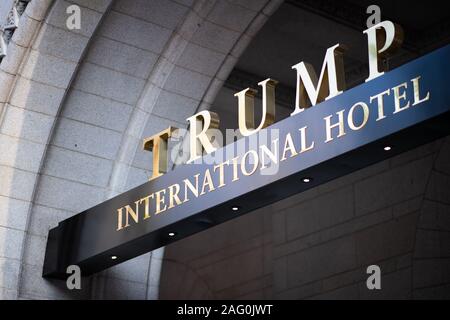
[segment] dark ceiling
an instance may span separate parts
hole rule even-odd
[[[248,48],[241,57],[228,82],[233,86],[232,82],[239,78],[241,82],[237,85],[241,87],[245,84],[245,76],[254,88],[257,81],[270,77],[278,80],[288,88],[295,86],[295,72],[291,70],[291,66],[301,61],[310,62],[319,72],[323,61],[323,57],[327,48],[337,43],[345,44],[349,48],[345,60],[346,75],[348,88],[360,83],[367,77],[367,48],[366,37],[363,33],[368,15],[365,8],[372,4],[377,4],[381,9],[382,20],[391,20],[401,25],[406,33],[403,48],[390,59],[390,66],[395,67],[434,49],[450,43],[450,1],[408,1],[404,0],[392,1],[345,0],[338,1],[330,0],[289,0],[282,4],[252,41]]]

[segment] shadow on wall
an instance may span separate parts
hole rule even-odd
[[[190,299],[205,297],[231,299],[434,299],[450,298],[450,137],[423,146],[305,192],[294,196],[168,246],[162,270],[160,293],[163,299],[179,298]],[[381,290],[368,290],[366,268],[373,263],[381,267]]]

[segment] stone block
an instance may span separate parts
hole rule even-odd
[[[74,84],[74,88],[90,93],[106,97],[125,103],[132,105],[135,105],[141,93],[145,83],[144,80],[99,66],[85,62],[81,68],[77,78]]]
[[[58,28],[49,24],[45,23],[33,45],[32,49],[46,54],[73,61],[73,62],[78,63],[87,45],[89,38],[73,32],[70,32],[67,28],[63,29]]]
[[[450,138],[445,138],[441,148],[435,161],[435,169],[439,171],[450,175],[450,160],[449,162],[450,156]]]
[[[227,1],[217,1],[214,7],[207,17],[208,20],[216,24],[237,32],[242,32],[245,30],[256,15],[256,13],[254,10],[250,10],[242,6],[238,6],[231,3]]]
[[[274,294],[275,298],[277,299],[290,300],[294,300],[305,299],[312,296],[316,295],[322,292],[322,286],[320,281],[316,281],[316,282],[309,283],[302,286],[290,289],[277,293]]]
[[[442,203],[435,202],[428,200],[424,200],[423,204],[423,208],[421,212],[420,219],[420,227],[427,229],[433,229],[437,230],[450,231],[450,206]]]
[[[2,177],[0,180],[0,195],[15,198],[21,200],[27,201],[31,201],[36,180],[36,174],[18,169],[1,165],[0,166],[0,176]]]
[[[13,289],[0,288],[0,300],[17,300],[17,293],[18,295],[17,289]]]
[[[148,50],[156,54],[160,54],[162,51],[168,40],[171,35],[172,31],[164,27],[125,15],[115,11],[111,11],[105,19],[99,32],[100,35],[111,39],[123,42],[142,49]]]
[[[286,242],[286,214],[283,210],[282,212],[275,212],[272,217],[273,217],[273,235],[274,245],[282,244],[282,243]]]
[[[204,47],[201,47],[193,43],[188,43],[186,47],[178,60],[176,64],[182,67],[207,75],[207,76],[214,77],[221,66],[225,58],[225,54],[220,53]]]
[[[287,256],[287,282],[289,287],[293,287],[302,285],[306,283],[346,271],[355,268],[356,264],[355,245],[355,241],[353,235],[342,238],[313,247]]]
[[[203,100],[204,102],[212,104],[216,99],[216,97],[218,93],[223,86],[225,82],[217,78],[213,78],[204,96],[203,95]]]
[[[41,159],[44,153],[45,145],[9,136],[2,134],[4,135],[0,135],[0,165],[12,167],[32,172],[38,172],[39,170]]]
[[[67,88],[71,80],[76,67],[76,63],[65,60],[52,56],[47,55],[34,50],[31,50],[26,64],[25,65],[21,75],[26,78],[39,82],[63,89]]]
[[[417,226],[418,213],[414,213],[380,224],[379,224],[356,233],[354,236],[355,237],[358,265],[368,265],[387,258],[411,252],[414,248],[415,234]]]
[[[254,11],[259,11],[263,9],[267,2],[271,2],[267,0],[229,0],[230,3],[247,8]]]
[[[111,278],[107,278],[105,282],[104,299],[117,300],[129,299],[132,300],[142,300],[146,298],[146,291],[147,287],[145,283],[133,282],[125,280]]]
[[[168,78],[164,86],[168,91],[174,92],[199,101],[202,100],[204,94],[210,83],[211,78],[196,72],[195,72],[176,66],[171,73]]]
[[[61,210],[56,209],[35,204],[33,207],[28,231],[29,234],[43,237],[47,237],[49,230],[57,226],[59,222],[72,216],[74,213],[69,211]]]
[[[1,130],[1,132],[10,136],[21,138],[42,144],[46,144],[50,135],[54,121],[54,117],[40,113],[8,105],[4,117],[4,121]]]
[[[39,1],[30,1],[26,8],[25,13],[32,18],[39,21],[43,19],[44,19],[46,13],[48,8],[52,2],[52,0],[43,0]]]
[[[65,92],[65,90],[33,81],[19,76],[14,90],[11,95],[10,104],[22,108],[32,110],[50,115],[56,115]]]
[[[228,54],[231,49],[239,38],[240,33],[225,28],[214,24],[206,20],[198,29],[193,36],[191,40],[194,43],[199,45],[219,52],[224,54]]]
[[[423,197],[422,196],[418,196],[401,203],[394,205],[392,209],[394,217],[399,217],[403,215],[418,211],[421,209],[423,201]]]
[[[438,152],[442,144],[443,140],[441,139],[432,142],[407,151],[396,156],[389,160],[392,167],[401,166],[412,162],[418,159],[426,157]]]
[[[26,48],[20,46],[11,41],[10,42],[7,47],[7,55],[2,59],[0,67],[0,70],[4,71],[10,74],[16,74],[19,68],[19,67],[23,60],[24,55],[25,57]]]
[[[441,203],[450,204],[450,175],[443,174],[435,171],[433,171],[430,178],[426,194],[427,199],[434,200]]]
[[[38,236],[34,235],[27,235],[25,242],[25,245],[23,258],[23,262],[30,265],[34,265],[39,267],[43,265],[44,261],[47,241],[47,237]]]
[[[112,1],[113,0],[70,0],[71,2],[90,9],[98,11],[102,13],[106,11]]]
[[[97,41],[93,42],[89,50],[86,61],[94,63],[121,72],[138,77],[143,79],[147,79],[158,58],[158,55],[148,51],[113,40],[102,37],[98,37]]]
[[[43,175],[40,180],[40,187],[36,196],[36,203],[41,205],[48,206],[53,208],[76,212],[80,212],[100,203],[104,201],[105,191],[99,188],[58,178],[51,177]]]
[[[99,187],[107,187],[111,174],[113,163],[112,161],[97,157],[61,148],[52,145],[48,150],[44,167],[42,171],[44,174],[87,184]]]
[[[261,262],[263,252],[262,248],[258,248],[251,251],[235,256],[229,258],[198,270],[199,276],[207,280],[210,288],[215,288],[212,290],[222,290],[240,283],[245,282],[263,275],[263,267]],[[214,275],[221,274],[221,278]]]
[[[423,300],[427,299],[436,300],[446,299],[446,300],[450,299],[450,284],[445,284],[443,285],[420,289],[414,289],[412,298],[414,299]]]
[[[384,273],[382,268],[381,271],[381,290],[369,290],[367,287],[366,281],[360,282],[360,298],[365,300],[372,299],[392,300],[405,299],[410,299],[411,297],[412,284],[411,281],[412,276],[412,272],[411,268],[401,270],[386,274]]]
[[[63,280],[47,279],[42,278],[42,266],[23,264],[21,278],[20,297],[30,299],[56,299],[60,300],[65,299],[86,299],[90,298],[90,292],[91,294],[89,279],[84,277],[82,279],[81,290],[69,290],[66,285],[66,281]]]
[[[28,48],[36,32],[39,28],[40,21],[38,21],[30,16],[28,12],[28,7],[32,6],[28,5],[25,11],[20,18],[19,23],[19,28],[16,29],[11,39],[10,44],[13,43],[22,47],[23,48]],[[45,0],[44,3],[49,1]]]
[[[22,257],[22,246],[25,236],[25,232],[23,231],[13,229],[0,226],[0,257],[6,258],[13,259],[20,261]]]
[[[445,253],[441,251],[441,232],[437,230],[429,230],[417,228],[416,241],[414,253],[414,258],[438,258],[445,255]]]
[[[83,7],[81,10],[81,29],[76,29],[70,30],[71,32],[78,33],[87,37],[90,38],[95,30],[102,16],[102,13]],[[61,29],[67,30],[66,22],[68,16],[66,12],[67,8],[74,4],[67,1],[62,0],[58,0],[52,8],[50,12],[46,18],[46,23],[50,24]]]
[[[152,113],[164,118],[176,120],[178,122],[185,122],[188,117],[192,116],[196,112],[199,102],[196,100],[174,93],[163,90],[162,89]]]
[[[20,230],[26,230],[27,224],[28,211],[30,207],[30,203],[29,202],[6,197],[4,196],[0,196],[0,212],[3,214],[0,214],[0,226],[7,227]]]
[[[20,261],[18,260],[4,258],[0,256],[0,275],[1,273],[0,282],[0,288],[14,290],[16,290],[18,286],[18,282],[20,270]]]
[[[53,141],[54,145],[75,151],[81,152],[108,159],[114,160],[120,147],[121,139],[121,134],[110,130],[72,120],[61,118],[58,128],[54,136]]]
[[[296,206],[286,210],[287,239],[289,240],[309,234],[322,229],[330,227],[348,220],[352,218],[354,214],[353,203],[353,192],[352,187],[347,187],[324,195],[312,200],[307,201]]]
[[[174,30],[181,21],[183,21],[184,17],[188,10],[189,9],[184,6],[172,1],[160,0],[146,1],[148,0],[135,0],[131,2],[127,0],[120,0],[115,2],[113,9],[119,12],[162,26],[171,30]]]
[[[150,265],[148,283],[151,286],[158,286],[160,282],[160,279],[162,270],[163,260],[159,259],[154,259],[151,255],[150,260]]]
[[[92,94],[77,90],[71,90],[65,102],[65,106],[62,112],[63,117],[87,123],[93,125],[121,132],[126,130],[130,116],[132,112],[132,106]]]
[[[414,289],[416,289],[435,286],[439,286],[450,282],[450,259],[441,257],[437,259],[418,259],[413,261],[413,285]]]
[[[11,87],[15,78],[15,76],[2,70],[0,70],[0,83],[2,84],[0,87],[0,102],[6,102],[8,98],[10,93]]]
[[[340,288],[329,292],[314,296],[310,299],[319,300],[354,300],[359,299],[359,289],[357,284],[356,284]]]
[[[420,159],[388,171],[360,181],[355,184],[355,196],[356,214],[361,215],[407,200],[424,193],[433,161],[432,155],[427,157]]]
[[[137,168],[133,167],[130,167],[127,179],[125,190],[129,190],[133,188],[143,184],[147,182],[151,176],[151,172],[150,171]]]

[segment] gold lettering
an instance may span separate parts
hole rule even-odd
[[[368,43],[369,77],[364,81],[367,82],[384,74],[385,69],[383,65],[379,66],[380,58],[384,58],[399,48],[403,40],[403,31],[400,26],[389,21],[383,21],[363,31],[366,35],[367,33]]]
[[[348,118],[347,121],[350,128],[350,129],[355,130],[359,130],[365,126],[368,120],[369,114],[369,110],[368,105],[362,102],[358,102],[352,106],[349,112]],[[362,108],[363,112],[363,120],[359,126],[355,125],[354,121],[353,116],[354,111],[358,106]]]
[[[178,194],[180,190],[180,185],[178,184],[174,184],[170,186],[169,187],[169,209],[173,208],[175,206],[174,201],[175,199],[176,205],[180,205],[182,203],[180,199],[179,198]]]
[[[137,201],[141,204],[143,201],[144,203],[144,209],[145,207],[144,216],[144,220],[150,217],[150,210],[149,206],[150,202],[150,198],[152,198],[153,200],[154,194],[151,194],[146,197],[142,198],[139,200]]]
[[[205,172],[204,178],[202,186],[202,190],[200,194],[201,195],[205,194],[206,193],[205,190],[208,185],[209,192],[214,191],[215,189],[211,175],[211,174],[208,168]]]
[[[137,223],[139,222],[139,201],[136,201],[135,203],[135,207],[136,211],[135,211],[128,205],[125,206],[126,213],[125,214],[125,218],[126,222],[125,227],[127,227],[130,225],[129,222],[129,217],[131,214],[131,218]]]
[[[194,174],[195,180],[195,188],[193,185],[188,179],[185,179],[183,180],[185,188],[185,195],[184,202],[188,202],[189,200],[187,196],[188,194],[187,190],[189,187],[189,190],[193,193],[195,197],[198,197],[199,181],[199,175],[201,174],[196,174],[195,176]]]
[[[278,162],[278,148],[279,150],[278,143],[278,138],[272,141],[274,152],[264,145],[260,146],[261,152],[261,169],[263,169],[267,168],[265,159],[265,155],[267,155],[270,159],[273,164],[277,164]]]
[[[376,97],[377,101],[378,111],[378,116],[376,120],[377,121],[384,119],[386,117],[384,114],[384,99],[383,99],[385,95],[390,95],[390,89],[388,89],[374,96],[371,96],[370,99],[370,104]]]
[[[121,230],[123,228],[122,223],[123,218],[122,217],[123,211],[123,207],[118,209],[117,208],[118,218],[118,226],[116,230],[117,231]]]
[[[331,118],[333,115],[328,116],[323,119],[326,121],[326,139],[325,143],[329,142],[333,140],[332,136],[331,131],[333,128],[338,127],[339,129],[339,133],[337,137],[337,138],[341,137],[345,135],[344,120],[344,111],[346,110],[341,110],[336,113],[338,115],[339,121],[331,126]]]
[[[296,150],[290,133],[287,133],[285,141],[281,161],[283,161],[287,159],[286,154],[289,150],[291,154],[290,157],[296,156],[298,154]]]
[[[429,100],[430,96],[430,92],[428,91],[425,97],[421,99],[420,96],[420,88],[419,81],[421,77],[422,76],[419,76],[411,80],[413,82],[414,100],[412,106],[414,106],[421,103],[426,101]]]
[[[208,154],[216,150],[216,148],[212,145],[211,140],[211,134],[210,129],[217,129],[219,126],[219,117],[216,113],[204,110],[186,119],[190,125],[189,137],[190,145],[190,157],[188,163],[192,162],[202,156],[203,150]]]
[[[249,150],[243,155],[241,163],[241,169],[242,173],[246,176],[249,176],[254,173],[257,169],[259,161],[258,153],[257,152],[253,150]],[[253,166],[251,170],[249,171],[247,171],[246,166],[246,161],[248,157],[251,153],[252,154],[254,159],[253,160],[255,161],[251,162],[249,161],[250,164],[253,164]]]
[[[225,186],[224,177],[224,167],[225,165],[229,165],[229,160],[226,161],[221,163],[215,166],[214,166],[213,170],[215,173],[218,168],[219,170],[219,183],[218,188]]]
[[[313,67],[310,63],[301,62],[293,66],[292,69],[295,69],[297,73],[296,100],[295,109],[291,116],[303,111],[303,110],[311,105],[313,106],[322,101],[329,99],[342,93],[345,88],[345,77],[343,61],[343,54],[345,50],[343,46],[337,43],[336,45],[327,49],[321,71],[319,79],[318,79]],[[308,103],[308,97],[310,102],[311,104]]]
[[[257,84],[263,87],[262,96],[262,118],[259,126],[255,129],[254,108],[254,98],[257,92],[256,90],[248,88],[237,93],[234,96],[238,98],[238,121],[240,133],[244,136],[248,136],[259,131],[260,130],[267,127],[273,123],[275,119],[275,87],[278,82],[269,78]]]
[[[402,99],[406,99],[406,92],[405,90],[400,93],[400,89],[405,88],[403,89],[407,89],[407,84],[406,82],[392,88],[392,90],[394,93],[394,105],[395,109],[394,114],[405,110],[409,108],[410,104],[409,100],[404,107],[400,105]]]
[[[238,171],[238,157],[234,157],[236,158],[232,158],[231,160],[233,167],[233,177],[232,182],[234,182],[238,180],[239,180]]]
[[[163,189],[162,190],[155,192],[156,196],[156,208],[155,215],[165,211],[167,208],[167,206],[165,204],[165,198],[164,198],[166,191],[167,190]],[[165,205],[162,207],[161,209],[161,205]]]
[[[314,140],[309,147],[306,147],[306,132],[307,126],[306,126],[299,129],[301,137],[301,148],[300,153],[302,153],[313,149],[315,144]]]
[[[169,138],[173,135],[173,132],[178,128],[170,127],[159,133],[148,138],[144,139],[143,145],[143,149],[149,151],[153,151],[153,160],[152,177],[149,179],[152,180],[163,175],[163,174],[167,172],[168,162],[168,142]]]

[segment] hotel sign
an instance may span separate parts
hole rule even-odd
[[[262,117],[259,125],[255,126],[253,115],[254,90],[246,89],[236,94],[239,108],[239,129],[244,138],[222,148],[215,148],[207,130],[218,126],[218,115],[204,110],[190,118],[190,158],[187,164],[167,173],[167,144],[175,129],[170,128],[144,141],[144,148],[153,152],[153,176],[150,181],[63,221],[49,232],[43,275],[47,277],[65,277],[67,265],[79,265],[84,275],[91,274],[262,207],[438,138],[450,134],[450,91],[447,87],[450,82],[450,45],[384,74],[378,62],[383,55],[399,45],[401,38],[401,28],[387,20],[366,30],[369,47],[369,77],[365,83],[346,91],[343,73],[343,47],[339,44],[327,50],[320,76],[316,77],[311,67],[303,62],[292,67],[297,73],[297,95],[293,112],[288,118],[274,124],[276,80],[268,79],[259,83],[263,92]],[[203,160],[208,156],[221,160],[211,163]]]

